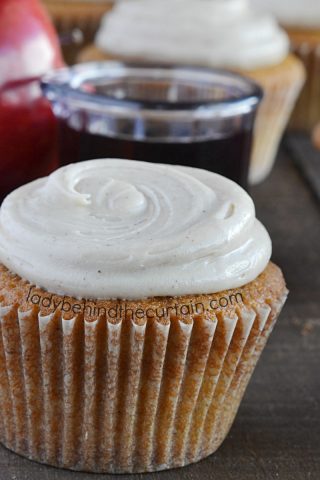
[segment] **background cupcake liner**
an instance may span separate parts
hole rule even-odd
[[[63,53],[65,61],[70,65],[76,62],[80,49],[89,44],[93,41],[97,30],[100,24],[102,16],[113,8],[114,0],[94,0],[96,1],[84,0],[67,1],[61,0],[45,0],[44,3],[53,22],[60,38]]]
[[[174,317],[167,321],[151,319],[139,324],[129,319],[114,323],[103,318],[89,322],[79,316],[67,320],[57,313],[42,317],[36,308],[24,313],[15,306],[0,307],[0,440],[5,446],[26,457],[45,463],[70,469],[114,473],[152,471],[181,466],[197,461],[215,451],[224,439],[231,425],[252,372],[285,300],[284,296],[280,301],[272,305],[262,305],[256,309],[241,307],[233,317],[220,314],[206,318],[202,316],[192,319]]]
[[[255,184],[260,182],[265,179],[272,169],[280,142],[301,89],[305,80],[305,73],[302,63],[291,54],[281,65],[268,69],[263,69],[252,72],[242,72],[262,86],[264,93],[264,97],[258,109],[255,126],[253,148],[251,159],[249,178],[251,184]]]
[[[292,36],[293,50],[296,56],[301,60],[305,67],[307,74],[306,82],[293,112],[289,126],[291,129],[295,129],[307,131],[311,130],[320,120],[320,32],[317,36],[317,40],[312,36],[309,41],[307,33],[305,40],[299,42],[297,38],[293,37]]]

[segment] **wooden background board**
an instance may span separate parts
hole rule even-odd
[[[295,132],[286,135],[286,146],[294,162],[302,173],[303,177],[305,178],[317,199],[320,203],[320,152],[315,148],[310,140],[310,137],[302,133]]]
[[[279,156],[275,170],[266,182],[252,190],[259,218],[263,221],[273,239],[273,260],[283,268],[290,291],[289,299],[259,363],[240,408],[238,415],[229,435],[216,454],[194,465],[180,469],[154,474],[116,477],[69,472],[39,465],[19,457],[0,446],[0,480],[97,480],[105,478],[156,480],[320,480],[320,206],[288,156],[283,150]]]

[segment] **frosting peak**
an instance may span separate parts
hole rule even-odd
[[[96,45],[102,50],[122,57],[169,63],[184,64],[241,69],[253,69],[278,64],[286,57],[289,51],[289,40],[271,15],[253,10],[247,0],[124,0],[116,4],[113,10],[104,17],[96,37]]]
[[[201,169],[115,159],[105,159],[72,164],[56,171],[47,178],[40,179],[19,188],[6,198],[0,210],[0,261],[14,272],[51,292],[85,298],[126,298],[131,299],[155,296],[211,293],[243,285],[256,278],[266,268],[271,252],[271,242],[266,230],[256,219],[253,202],[242,188],[222,176]]]

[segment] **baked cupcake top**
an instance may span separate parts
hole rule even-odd
[[[265,269],[271,254],[271,241],[264,227],[255,217],[254,204],[246,192],[235,183],[217,174],[194,168],[115,159],[100,159],[69,165],[56,171],[48,177],[36,180],[12,192],[3,202],[0,212],[0,261],[9,269],[32,283],[54,293],[82,298],[104,298],[139,299],[151,296],[171,296],[212,293],[241,286],[253,280]]]
[[[271,12],[284,26],[316,29],[320,28],[320,0],[253,0],[254,5],[265,11]]]
[[[289,52],[289,42],[287,37],[270,14],[258,12],[251,8],[247,0],[125,0],[118,3],[112,11],[104,16],[96,38],[96,44],[99,49],[120,56],[150,61],[198,65],[252,70],[281,63]]]

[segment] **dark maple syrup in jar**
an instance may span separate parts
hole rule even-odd
[[[61,164],[65,165],[71,162],[76,162],[99,158],[119,158],[189,166],[204,169],[221,174],[240,184],[243,188],[247,188],[247,182],[252,139],[252,130],[248,129],[230,135],[223,138],[184,142],[162,141],[147,141],[131,139],[109,137],[101,135],[89,133],[84,130],[79,131],[69,126],[66,121],[60,120],[60,156]]]
[[[257,108],[262,96],[260,88],[249,79],[221,70],[174,67],[131,65],[115,62],[101,62],[78,65],[52,75],[43,81],[43,88],[59,121],[60,161],[62,165],[97,158],[120,158],[203,168],[230,178],[246,188],[247,182],[254,120]]]

